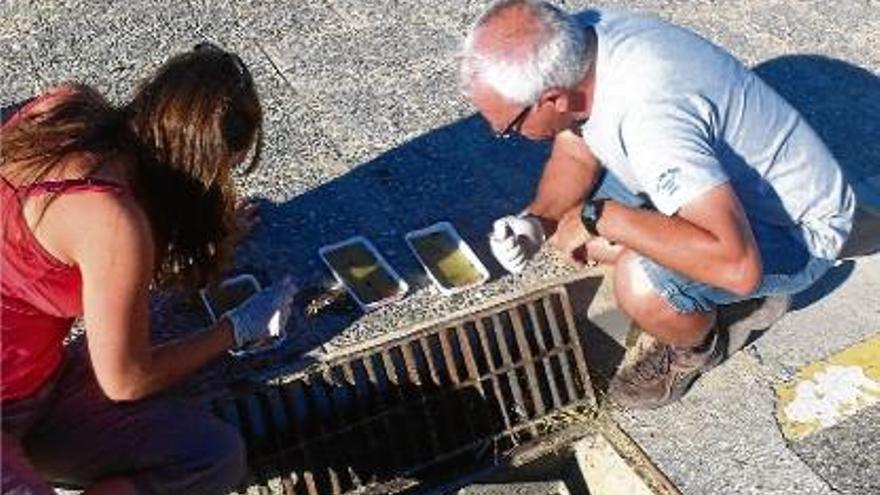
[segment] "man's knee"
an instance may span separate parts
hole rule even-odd
[[[658,294],[646,272],[639,262],[639,256],[630,250],[626,250],[619,257],[615,265],[614,276],[614,292],[619,307],[628,315],[639,323],[656,318],[658,311],[663,312],[670,309],[660,294]]]
[[[701,338],[714,324],[715,312],[681,313],[673,307],[657,289],[640,261],[641,257],[629,249],[619,256],[615,266],[614,283],[615,295],[619,307],[644,329],[666,341],[681,343],[687,343]]]

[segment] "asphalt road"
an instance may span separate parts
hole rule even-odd
[[[518,143],[505,148],[480,136],[486,132],[457,90],[455,53],[464,32],[486,1],[439,0],[278,2],[201,0],[162,2],[156,0],[104,1],[4,1],[0,9],[0,102],[20,100],[68,79],[90,83],[116,101],[124,99],[138,81],[170,55],[208,38],[240,53],[253,70],[267,111],[267,152],[260,174],[240,180],[244,192],[266,199],[270,227],[253,247],[271,262],[266,270],[297,265],[306,274],[316,269],[316,260],[299,258],[317,243],[370,228],[395,256],[393,221],[419,224],[443,214],[461,220],[463,235],[479,238],[494,218],[524,204],[539,170],[544,147]],[[880,268],[876,217],[864,216],[862,233],[875,240],[861,246],[860,255],[843,260],[817,288],[799,297],[795,310],[749,348],[700,381],[683,402],[651,413],[619,413],[618,420],[686,494],[867,494],[880,492],[880,465],[867,453],[880,451],[880,416],[876,405],[862,407],[835,424],[796,441],[786,437],[780,424],[778,387],[795,382],[800,369],[880,333]],[[601,3],[652,13],[690,27],[740,56],[804,113],[838,157],[866,207],[880,205],[880,3],[872,0],[633,0]],[[367,326],[338,342],[368,340],[406,316],[390,312],[385,325]],[[397,196],[378,196],[362,185],[393,183],[397,174],[413,188],[400,186]],[[583,1],[563,2],[574,11],[594,5]],[[522,163],[521,167],[498,168],[497,163]],[[245,263],[258,256],[245,253]]]

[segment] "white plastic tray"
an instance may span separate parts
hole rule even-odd
[[[279,347],[286,338],[286,328],[279,328],[280,335],[272,338],[262,345],[240,349],[229,350],[230,354],[237,357],[245,356],[259,353]],[[252,295],[260,291],[261,287],[258,281],[253,275],[247,274],[241,274],[225,280],[218,285],[217,289],[221,290],[226,287],[240,283],[246,283],[250,285],[252,289]],[[212,322],[216,323],[223,315],[218,313],[218,309],[213,307],[210,301],[207,289],[203,288],[199,292],[200,297],[206,310]]]
[[[467,243],[462,238],[451,223],[443,221],[432,225],[428,227],[407,233],[405,238],[410,248],[440,292],[445,295],[454,294],[485,283],[490,277],[489,272]],[[435,267],[429,265],[428,260],[424,259],[416,247],[413,241],[418,238],[439,232],[445,234],[452,242],[456,244],[457,248],[473,266],[480,275],[479,279],[473,283],[461,286],[449,286],[442,283],[441,278],[435,272]]]
[[[359,306],[366,312],[399,300],[405,296],[409,289],[408,285],[383,257],[368,239],[362,236],[354,236],[341,242],[321,247],[318,252],[322,260],[332,273],[338,282],[342,284]],[[375,301],[364,301],[360,299],[356,290],[345,277],[338,273],[327,257],[328,253],[351,245],[361,245],[377,260],[379,267],[387,273],[394,282],[397,289],[391,296]]]

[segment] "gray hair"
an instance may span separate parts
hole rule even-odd
[[[460,78],[462,91],[469,95],[475,83],[480,82],[486,84],[510,102],[525,106],[535,103],[543,92],[552,88],[573,88],[580,82],[593,63],[594,55],[589,46],[585,29],[574,17],[548,2],[537,0],[500,0],[491,6],[475,23],[464,42],[461,54]],[[476,46],[475,42],[479,32],[496,17],[514,7],[524,8],[535,24],[536,36],[531,40],[510,40],[503,40],[500,45],[489,48]]]

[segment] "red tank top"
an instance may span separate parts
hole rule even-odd
[[[0,337],[2,360],[0,367],[0,400],[5,401],[29,397],[48,381],[61,363],[63,355],[63,342],[75,318],[82,314],[82,282],[78,267],[62,263],[40,244],[27,224],[21,208],[25,197],[49,193],[65,194],[87,191],[125,192],[125,187],[118,184],[93,178],[41,183],[18,189],[4,179],[0,180],[0,233],[2,240],[0,247]],[[13,118],[2,127],[8,127],[17,119]]]

